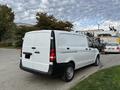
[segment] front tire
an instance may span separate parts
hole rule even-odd
[[[99,66],[100,64],[100,60],[99,56],[97,56],[94,64],[95,66]]]
[[[74,65],[70,63],[69,63],[65,69],[63,74],[62,79],[67,82],[71,81],[73,79],[74,75]]]

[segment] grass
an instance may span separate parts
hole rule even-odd
[[[84,80],[80,82],[75,86],[72,88],[70,89],[73,90],[120,90],[120,66],[117,66],[113,67],[99,71],[90,76]]]

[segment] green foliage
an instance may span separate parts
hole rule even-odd
[[[22,45],[22,40],[23,42],[22,38],[24,37],[25,33],[30,31],[37,30],[39,28],[32,26],[31,27],[25,26],[21,26],[17,27],[17,29],[15,33],[15,37],[16,35],[15,39],[16,43],[15,41],[15,46],[17,47],[21,47]]]
[[[43,13],[39,12],[36,14],[37,24],[35,25],[41,29],[45,29],[56,30],[60,30],[71,31],[73,26],[73,24],[67,21],[63,22],[65,21],[60,21],[56,19],[53,15],[47,15],[47,13]]]
[[[52,29],[62,30],[71,31],[72,27],[73,27],[72,23],[68,22],[69,21],[63,22],[64,21],[59,21],[52,15],[47,15],[47,13],[37,13],[36,16],[37,21],[38,21],[36,25],[34,26],[17,26],[14,22],[14,11],[13,13],[12,9],[5,5],[0,5],[0,42],[1,46],[8,46],[12,45],[13,46],[15,45],[17,47],[21,47],[22,45],[22,38],[23,38],[25,33],[30,31],[44,29],[49,29],[54,30]]]
[[[7,35],[4,35],[7,33],[8,34],[11,29],[11,27],[13,27],[14,22],[13,24],[14,18],[14,12],[11,11],[13,10],[5,5],[0,5],[0,41],[6,36],[7,38]],[[9,37],[8,36],[8,38],[9,38]]]
[[[111,68],[103,70],[102,70],[98,72],[97,72],[94,74],[90,76],[84,80],[80,82],[70,90],[120,90],[120,66],[116,66]]]
[[[22,38],[24,37],[25,33],[31,31],[36,30],[47,29],[48,30],[49,29],[54,30],[52,29],[59,30],[63,30],[70,31],[73,26],[70,22],[66,21],[67,22],[59,21],[52,15],[49,15],[48,17],[47,13],[37,13],[36,17],[37,15],[37,18],[36,18],[38,22],[37,23],[35,26],[29,26],[31,27],[25,26],[21,26],[17,27],[17,30],[15,32],[15,36],[16,36],[15,40],[16,42],[15,43],[16,47],[21,47],[22,45]]]

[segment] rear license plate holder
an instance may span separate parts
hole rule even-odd
[[[24,55],[25,53],[25,58],[28,59],[30,59],[30,56],[33,54],[28,52],[23,52]]]

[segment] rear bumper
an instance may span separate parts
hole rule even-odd
[[[39,74],[49,75],[52,76],[61,75],[64,71],[67,65],[67,63],[60,63],[62,64],[53,63],[53,65],[49,65],[49,69],[48,72],[45,72],[33,69],[26,67],[25,68],[22,64],[22,60],[20,60],[20,68],[25,71],[32,73]]]

